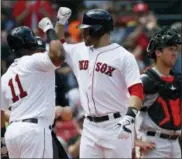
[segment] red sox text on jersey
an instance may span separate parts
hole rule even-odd
[[[108,64],[100,62],[98,62],[97,61],[95,70],[98,72],[104,73],[109,76],[112,76],[112,72],[116,69],[113,67],[108,65]],[[79,64],[80,70],[87,70],[88,69],[89,61],[87,60],[83,60],[79,61]]]

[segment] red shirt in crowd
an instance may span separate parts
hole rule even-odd
[[[15,4],[13,10],[13,16],[14,18],[20,16],[25,10],[25,9],[29,9],[29,13],[28,14],[20,24],[20,25],[24,25],[29,27],[33,29],[38,26],[38,22],[45,16],[44,12],[45,12],[50,16],[48,17],[53,17],[54,15],[54,11],[52,7],[51,6],[50,2],[46,1],[39,0],[37,1],[28,1],[18,0]],[[27,8],[27,3],[29,3],[29,7]],[[34,19],[33,17],[34,15]]]
[[[136,40],[136,46],[141,46],[142,50],[145,51],[147,47],[149,41],[145,33],[142,32],[138,37]]]

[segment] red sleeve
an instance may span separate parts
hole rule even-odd
[[[50,16],[54,16],[54,12],[53,8],[52,8],[50,3],[49,2],[45,2],[44,5],[45,9],[49,14]]]
[[[148,40],[147,36],[143,33],[137,38],[136,45],[138,45],[142,47],[142,50],[145,50],[147,47],[149,41]]]
[[[143,85],[140,83],[137,84],[133,85],[130,87],[128,89],[131,96],[136,96],[140,98],[142,101],[144,97],[143,90]]]
[[[22,13],[25,7],[25,2],[23,1],[19,1],[15,3],[13,9],[13,17],[17,17],[18,16]]]

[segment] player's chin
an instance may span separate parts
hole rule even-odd
[[[87,46],[91,46],[92,45],[89,41],[85,40],[85,45]]]
[[[174,67],[176,63],[176,60],[171,60],[169,63],[169,67]]]

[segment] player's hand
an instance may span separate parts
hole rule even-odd
[[[57,13],[57,22],[60,24],[65,25],[68,21],[68,20],[70,17],[72,12],[71,9],[70,9],[66,7],[60,7]]]
[[[43,31],[43,32],[47,32],[49,29],[53,29],[53,25],[49,18],[47,17],[44,18],[40,21],[38,25],[40,29],[44,30]]]
[[[138,146],[139,147],[141,152],[147,152],[147,151],[155,149],[156,145],[154,142],[147,141],[143,141],[138,139],[136,140],[135,141],[135,146]]]
[[[67,121],[72,120],[73,114],[71,107],[68,106],[64,107],[60,106],[56,106],[55,111],[55,118],[61,117],[61,119]]]
[[[128,139],[126,138],[130,137],[131,134],[134,128],[134,118],[130,116],[126,115],[121,119],[121,120],[120,122],[116,124],[115,128],[119,128],[118,138],[123,139]]]

